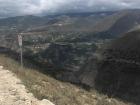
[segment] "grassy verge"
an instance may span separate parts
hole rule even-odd
[[[33,93],[38,99],[43,99],[45,98],[51,101],[57,105],[128,105],[114,99],[108,100],[110,99],[106,96],[98,94],[97,92],[93,90],[91,91],[87,91],[81,88],[76,86],[69,83],[59,81],[53,78],[48,75],[45,75],[37,71],[40,71],[36,69],[22,68],[21,68],[19,63],[13,59],[10,58],[5,55],[1,54],[0,55],[0,65],[3,65],[5,69],[6,69],[10,70],[16,74],[17,74],[17,77],[21,79],[23,83],[29,91]]]

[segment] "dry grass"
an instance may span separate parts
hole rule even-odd
[[[32,92],[38,99],[42,99],[44,98],[48,99],[57,105],[95,105],[95,104],[97,100],[94,94],[90,92],[86,91],[83,89],[72,84],[59,81],[47,75],[45,75],[37,71],[37,70],[25,68],[21,68],[19,63],[12,59],[6,56],[2,55],[0,55],[0,65],[3,65],[6,69],[11,70],[12,70],[12,72],[16,73],[19,79],[20,78],[23,82],[24,84],[30,92]],[[96,92],[95,93],[96,95]]]
[[[26,68],[21,68],[19,63],[12,59],[4,55],[0,55],[0,65],[3,65],[5,68],[6,69],[10,70],[16,74],[17,74],[18,78],[20,78],[29,91],[33,93],[38,99],[44,99],[44,98],[48,99],[57,105],[127,105],[129,104],[124,104],[120,102],[116,101],[108,101],[108,97],[103,95],[98,94],[95,90],[91,91],[90,92],[69,83],[59,81],[53,78],[48,75],[45,75],[41,73],[37,70]]]

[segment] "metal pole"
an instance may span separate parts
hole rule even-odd
[[[20,58],[21,68],[23,68],[23,54],[22,41],[22,37],[21,32],[18,36],[18,40],[20,49]]]
[[[21,54],[20,52],[21,64],[21,68],[23,68],[23,53],[22,46],[20,46],[20,50]]]

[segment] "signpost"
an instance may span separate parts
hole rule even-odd
[[[23,67],[23,55],[22,44],[23,46],[22,39],[22,33],[18,35],[18,41],[20,49],[20,57],[21,67]]]

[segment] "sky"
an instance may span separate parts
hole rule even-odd
[[[46,14],[55,13],[72,12],[89,12],[106,11],[122,9],[127,9],[140,8],[140,0],[0,0],[0,17],[14,16],[25,15],[33,15]]]

